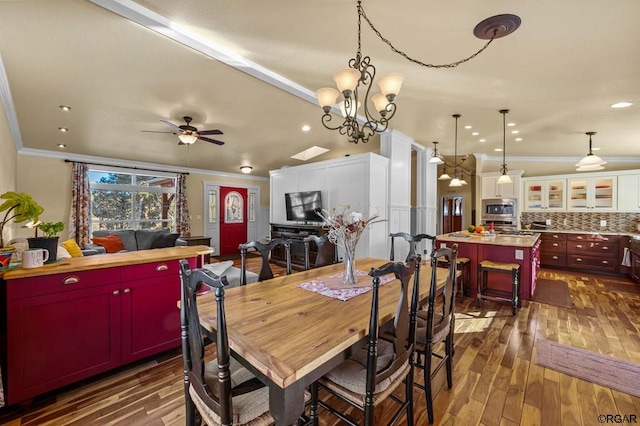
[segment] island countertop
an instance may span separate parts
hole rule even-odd
[[[471,233],[467,231],[459,231],[451,233],[439,235],[436,237],[438,241],[457,243],[467,243],[492,245],[527,248],[533,247],[540,238],[540,233],[535,232],[534,235],[512,235],[496,234],[492,235],[484,234]]]
[[[145,250],[88,256],[65,259],[37,268],[26,269],[20,267],[5,271],[0,277],[6,280],[80,271],[131,265],[136,264],[147,263],[177,259],[195,257],[213,253],[214,249],[211,247],[201,245],[197,246],[182,246]]]

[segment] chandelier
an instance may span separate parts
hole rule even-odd
[[[521,22],[518,16],[508,14],[493,16],[482,21],[474,29],[474,36],[488,41],[482,48],[467,58],[448,64],[428,64],[412,58],[392,45],[390,41],[383,37],[366,15],[360,0],[357,4],[358,19],[357,36],[357,52],[355,57],[349,60],[348,67],[332,74],[338,89],[326,87],[316,90],[317,101],[323,110],[322,123],[328,130],[336,130],[342,135],[347,135],[349,143],[367,143],[370,137],[387,130],[389,122],[396,112],[395,99],[401,88],[404,78],[401,73],[392,73],[380,78],[378,82],[381,92],[374,95],[369,99],[372,84],[375,78],[376,70],[369,56],[363,56],[361,52],[361,23],[364,18],[377,36],[390,47],[392,51],[402,56],[409,61],[424,67],[435,68],[453,68],[472,59],[486,49],[493,40],[510,34],[518,28]],[[338,104],[344,121],[334,126],[331,124],[332,118],[331,112],[341,94],[343,98]],[[362,105],[364,116],[358,116],[358,110]],[[375,110],[371,110],[370,102]]]
[[[500,170],[501,174],[497,181],[497,184],[503,184],[512,183],[512,179],[508,174],[508,170],[506,162],[506,115],[510,110],[504,109],[499,111],[503,116],[503,151],[502,149],[503,156],[503,161]]]
[[[589,137],[589,150],[587,156],[574,165],[577,167],[576,171],[591,171],[602,170],[604,169],[603,165],[607,163],[592,152],[592,136],[596,134],[596,132],[585,132]]]

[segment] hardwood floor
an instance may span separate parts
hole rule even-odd
[[[457,304],[453,389],[441,389],[435,399],[435,424],[482,425],[596,425],[600,414],[640,415],[640,399],[629,395],[559,373],[536,365],[536,339],[549,339],[640,364],[640,295],[622,291],[627,283],[629,290],[636,290],[636,285],[625,279],[544,270],[540,273],[544,278],[565,280],[569,283],[574,309],[525,301],[517,316],[512,317],[509,305],[487,302],[480,310],[469,297]],[[176,350],[158,357],[55,392],[37,400],[32,407],[21,411],[16,407],[0,408],[0,425],[61,425],[65,424],[126,425],[179,425],[184,423],[182,369],[180,352]],[[415,425],[427,425],[424,393],[415,388]],[[387,401],[377,412],[380,424],[390,415],[388,407],[394,403]],[[321,411],[321,425],[340,425],[341,421]],[[620,283],[613,292],[607,289],[605,285],[609,280]],[[259,259],[251,258],[248,269],[259,268]],[[422,371],[416,369],[416,380],[422,382]],[[275,267],[274,272],[283,273],[283,269]],[[207,348],[209,354],[213,353],[212,345]]]

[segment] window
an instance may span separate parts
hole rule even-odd
[[[89,170],[91,201],[91,230],[146,229],[155,229],[167,227],[174,231],[176,227],[175,218],[176,176],[170,173],[135,171],[124,169],[114,170],[95,166]]]

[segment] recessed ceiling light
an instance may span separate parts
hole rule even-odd
[[[480,141],[478,142],[482,142],[481,143],[486,141],[486,139],[482,138],[478,140]]]
[[[494,151],[498,152],[502,152],[504,150],[501,148],[495,148]]]
[[[64,111],[70,111],[71,109],[71,107],[65,105],[61,105],[58,107]]]
[[[308,125],[303,125],[301,129],[302,131],[307,132],[312,128]]]
[[[58,148],[66,148],[66,145],[64,144],[57,144]]]
[[[506,126],[512,127],[516,125],[516,124],[515,122],[511,122],[506,124],[508,125]]]
[[[62,132],[68,132],[69,130],[68,128],[64,127],[58,127],[58,130]]]
[[[513,134],[519,134],[519,130],[514,130],[510,132]]]
[[[617,109],[622,108],[626,108],[631,106],[634,104],[631,102],[618,102],[611,105],[610,106],[611,108],[615,108]]]
[[[519,138],[515,138],[515,141],[519,142],[523,140],[522,138],[518,137]]]
[[[470,129],[473,127],[471,125],[467,125],[466,124],[465,129]]]
[[[479,132],[472,132],[473,137],[474,136],[478,136],[479,134]]]

